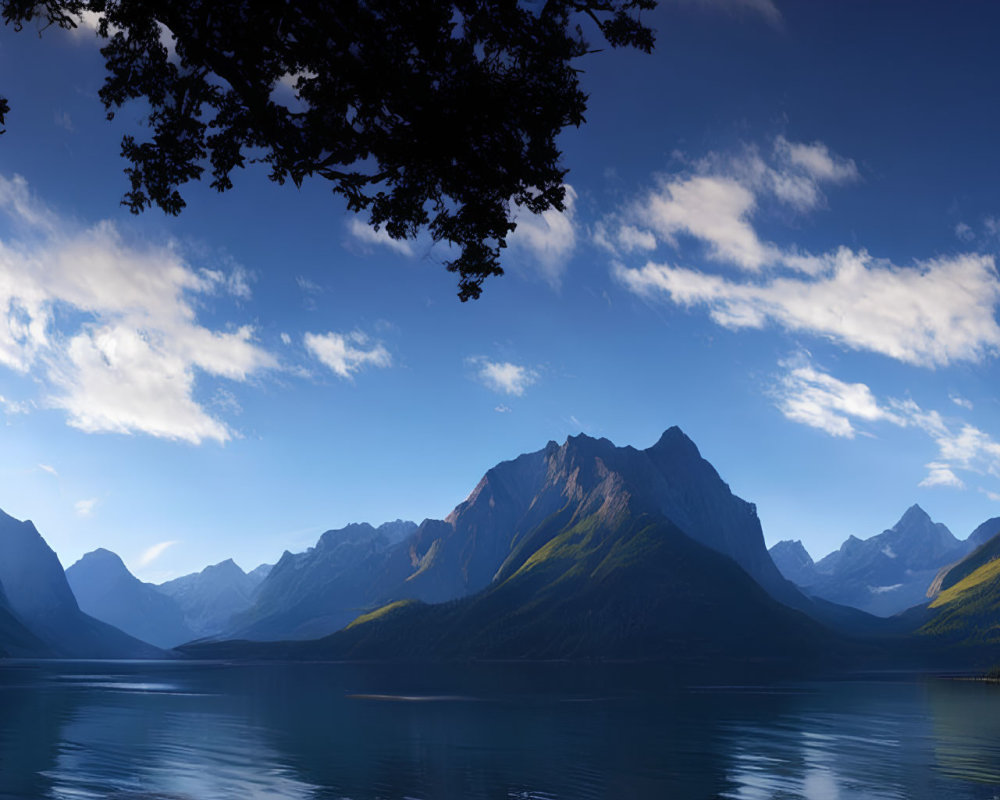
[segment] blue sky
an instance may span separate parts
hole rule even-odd
[[[135,218],[118,205],[126,186],[117,149],[139,110],[108,124],[97,98],[102,66],[92,32],[0,35],[0,76],[13,109],[0,142],[0,283],[1,509],[35,523],[66,565],[99,545],[117,551],[144,580],[163,580],[233,556],[245,569],[311,545],[321,531],[351,522],[445,516],[492,464],[581,431],[644,448],[675,423],[688,433],[737,494],[757,504],[768,543],[798,537],[817,558],[852,534],[866,537],[892,525],[914,501],[961,537],[1000,511],[1000,406],[998,402],[1000,195],[1000,72],[992,61],[1000,8],[984,3],[787,3],[764,0],[665,0],[650,20],[659,33],[655,55],[605,52],[583,61],[588,123],[562,136],[571,202],[566,214],[523,220],[505,257],[506,276],[487,282],[482,300],[461,304],[441,249],[424,239],[394,244],[362,224],[321,184],[280,188],[250,168],[226,196],[196,185],[185,190],[188,208],[176,219],[152,211]]]

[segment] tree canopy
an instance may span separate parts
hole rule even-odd
[[[129,101],[146,101],[149,137],[123,136],[121,149],[130,186],[122,200],[135,214],[154,205],[171,215],[184,209],[181,186],[209,174],[211,186],[222,192],[233,188],[233,171],[255,162],[266,164],[274,181],[298,184],[311,177],[328,179],[352,211],[366,213],[370,224],[401,240],[427,228],[433,240],[451,243],[459,254],[445,265],[459,276],[459,298],[477,298],[487,277],[501,274],[500,253],[514,227],[517,206],[533,213],[565,208],[564,170],[556,138],[561,129],[583,123],[587,97],[580,87],[577,59],[591,52],[588,30],[610,45],[651,52],[655,37],[640,15],[657,4],[649,0],[284,0],[0,0],[4,23],[19,30],[29,23],[67,28],[79,26],[83,13],[95,15],[107,71],[100,95],[109,119]],[[0,96],[0,133],[10,111],[8,101]]]

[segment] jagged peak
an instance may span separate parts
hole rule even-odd
[[[912,524],[925,521],[932,522],[931,518],[927,513],[920,505],[915,503],[908,508],[894,527],[898,527],[904,524]]]
[[[812,564],[814,561],[811,555],[805,547],[801,540],[781,540],[771,547],[768,552],[773,555],[787,554],[796,556],[801,560]]]
[[[673,449],[678,448],[685,448],[690,449],[700,456],[698,449],[692,439],[685,434],[681,428],[675,425],[665,430],[656,443],[648,449],[655,450],[669,448]]]

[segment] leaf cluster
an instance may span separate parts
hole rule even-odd
[[[485,278],[501,274],[500,253],[513,229],[517,206],[533,213],[565,208],[564,170],[556,138],[561,129],[583,123],[587,97],[580,87],[577,59],[593,51],[585,27],[612,46],[651,51],[655,35],[641,20],[641,13],[655,8],[656,0],[465,0],[114,0],[0,0],[4,21],[16,29],[35,19],[45,26],[74,27],[85,10],[98,14],[107,74],[100,96],[109,117],[133,100],[147,104],[148,136],[125,135],[121,144],[130,186],[122,201],[135,213],[155,205],[171,215],[184,209],[181,187],[206,175],[219,192],[232,189],[234,171],[256,161],[267,165],[272,181],[299,184],[309,178],[326,178],[352,211],[366,213],[369,223],[397,239],[412,238],[422,229],[459,252],[446,266],[459,275],[459,298],[478,298]],[[0,97],[0,127],[9,109]]]

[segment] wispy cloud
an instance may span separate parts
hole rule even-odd
[[[924,487],[944,486],[962,489],[966,487],[963,481],[957,477],[951,468],[947,463],[939,462],[932,462],[925,465],[929,471],[928,474],[918,485]]]
[[[53,476],[58,477],[58,473],[56,469],[52,466],[44,463],[40,463],[36,466],[41,470]]]
[[[92,515],[95,508],[99,501],[98,498],[81,499],[75,503],[75,511],[78,517],[88,517]]]
[[[348,223],[348,231],[355,240],[367,246],[374,246],[387,248],[401,255],[412,256],[414,251],[409,241],[393,239],[383,227],[377,230],[355,216]]]
[[[886,398],[879,400],[866,384],[845,382],[812,365],[805,353],[780,364],[786,370],[770,390],[779,410],[790,420],[819,429],[832,436],[852,438],[859,434],[871,435],[870,430],[875,424],[886,423],[896,427],[921,431],[932,440],[937,450],[936,457],[926,465],[928,473],[919,486],[964,488],[966,484],[958,475],[958,471],[1000,479],[1000,443],[986,432],[962,419],[947,417],[936,410],[923,408],[912,399]]]
[[[0,207],[24,233],[22,239],[0,241],[0,365],[41,380],[46,405],[66,411],[69,424],[87,432],[143,433],[197,444],[208,438],[223,442],[233,435],[224,422],[211,416],[193,396],[198,375],[241,381],[278,364],[274,357],[254,342],[255,332],[250,324],[215,330],[198,323],[198,308],[211,296],[225,294],[245,299],[249,296],[248,275],[239,268],[229,272],[193,268],[173,245],[141,245],[127,242],[114,225],[106,221],[85,229],[60,218],[31,195],[23,178],[0,178]],[[70,315],[55,313],[56,307],[80,311],[71,327],[66,322]]]
[[[476,367],[476,374],[481,383],[495,392],[518,396],[523,396],[526,389],[538,380],[538,373],[529,367],[508,362],[496,362],[480,357],[471,357],[467,362]]]
[[[372,342],[367,335],[359,331],[354,331],[346,334],[331,332],[322,334],[306,333],[304,337],[305,346],[316,358],[341,378],[351,379],[354,374],[367,366],[382,368],[390,367],[393,361],[391,355],[384,345],[378,342]]]
[[[541,276],[552,286],[559,287],[567,263],[575,249],[577,240],[575,219],[577,194],[572,186],[565,185],[565,209],[562,213],[552,208],[539,215],[534,215],[520,208],[515,219],[517,228],[508,238],[508,243],[514,252],[526,253],[537,267]]]
[[[878,421],[887,420],[901,424],[901,420],[890,411],[880,405],[867,385],[860,383],[846,383],[814,368],[805,358],[801,357],[781,363],[787,369],[773,393],[779,410],[790,420],[823,430],[832,436],[854,438],[857,432],[852,420]]]
[[[782,277],[759,283],[741,283],[699,271],[650,262],[638,270],[617,266],[617,276],[632,292],[650,297],[665,296],[680,306],[706,306],[715,322],[730,329],[763,328],[770,324],[831,339],[853,349],[879,353],[910,364],[929,367],[946,365],[956,361],[979,361],[1000,348],[1000,329],[994,316],[1000,296],[1000,286],[992,256],[968,255],[926,262],[906,269],[872,259],[868,254],[842,249],[829,259],[821,274],[807,278]]]
[[[979,361],[1000,349],[1000,329],[995,314],[1000,298],[1000,279],[992,256],[974,253],[923,260],[904,266],[871,256],[867,251],[844,247],[818,255],[763,240],[754,225],[764,200],[802,214],[825,204],[822,186],[856,182],[860,176],[854,161],[835,155],[822,143],[801,144],[779,137],[766,157],[750,146],[734,156],[713,154],[695,163],[687,173],[658,178],[658,186],[597,226],[596,241],[613,254],[612,273],[631,292],[650,299],[663,299],[680,306],[705,308],[717,324],[735,330],[775,326],[836,341],[845,347],[878,353],[910,364],[933,367],[960,361]],[[734,275],[674,263],[683,250],[689,258],[736,269]],[[673,252],[668,259],[656,256],[663,247]],[[685,249],[691,242],[700,248],[700,254]],[[643,261],[629,265],[638,253]]]
[[[153,545],[141,553],[135,563],[136,568],[141,569],[148,566],[161,557],[166,550],[180,542],[177,540],[168,540]]]
[[[958,395],[953,394],[948,397],[954,404],[968,410],[973,410],[974,406],[972,402],[965,398]]]

